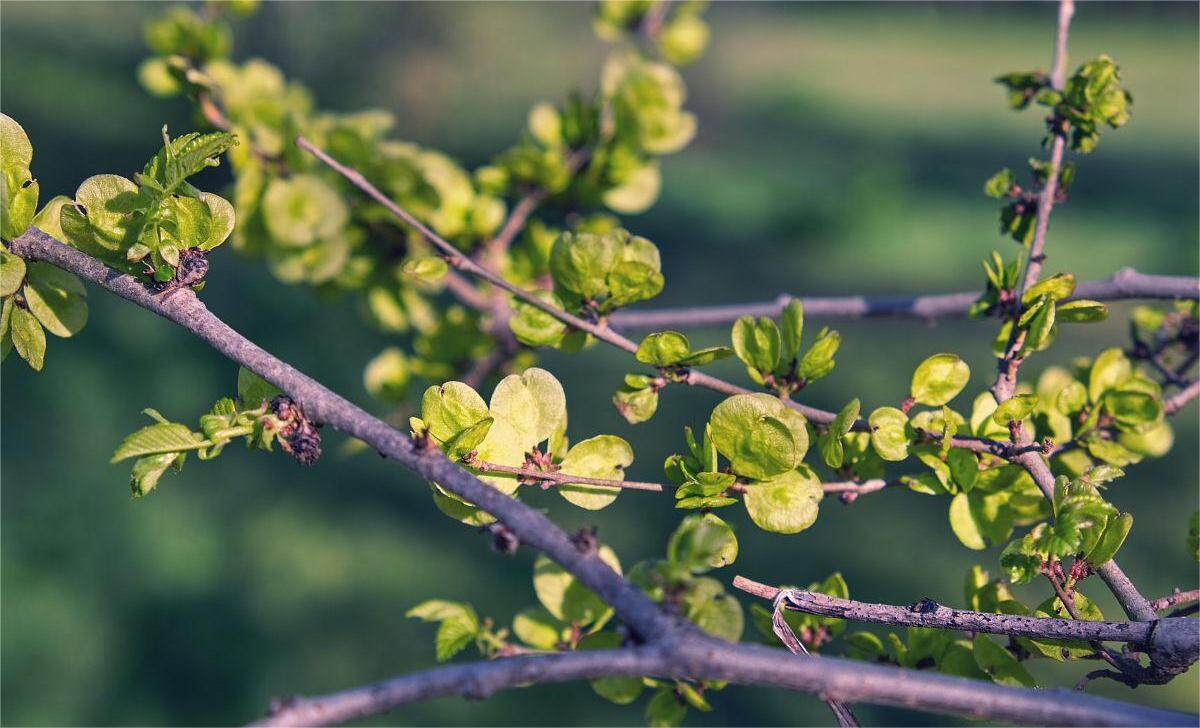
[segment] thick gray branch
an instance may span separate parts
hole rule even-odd
[[[509,658],[437,668],[322,697],[281,701],[274,713],[260,724],[277,726],[331,724],[391,710],[409,703],[450,695],[484,697],[504,688],[612,676],[709,679],[793,689],[847,702],[868,702],[1019,724],[1054,725],[1195,725],[1196,716],[1118,702],[1064,690],[1031,690],[832,657],[805,657],[762,646],[735,644],[693,634],[674,643],[613,650]]]
[[[958,293],[914,296],[892,295],[868,296],[815,297],[782,295],[771,301],[720,306],[706,306],[614,312],[608,319],[611,326],[622,331],[653,330],[675,327],[698,327],[730,324],[742,316],[777,316],[790,301],[797,300],[803,304],[806,315],[821,318],[899,317],[930,321],[935,319],[966,316],[969,307],[979,296],[979,291]],[[1200,297],[1200,278],[1185,276],[1147,275],[1130,268],[1123,268],[1106,279],[1079,283],[1071,300],[1080,299],[1107,301],[1134,299],[1194,299]]]

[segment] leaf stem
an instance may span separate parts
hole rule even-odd
[[[558,471],[545,471],[499,464],[473,458],[464,463],[471,469],[482,473],[499,472],[561,485],[580,484],[638,490],[662,492],[665,488],[659,483],[637,481],[606,479],[575,475]]]

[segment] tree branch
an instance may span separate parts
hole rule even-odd
[[[1200,378],[1193,381],[1184,388],[1164,401],[1164,413],[1168,415],[1173,415],[1179,411],[1190,402],[1200,396]]]
[[[651,644],[644,648],[563,655],[517,657],[465,666],[452,666],[337,695],[333,703],[320,699],[288,701],[277,715],[300,709],[292,724],[336,722],[383,711],[412,701],[449,694],[483,694],[515,685],[617,675],[654,675],[768,685],[803,691],[848,702],[863,701],[1019,723],[1107,725],[1195,725],[1194,716],[1065,692],[1034,691],[833,658],[798,659],[778,650],[748,645],[734,645],[710,638],[665,612],[590,551],[581,551],[566,533],[538,511],[490,487],[431,447],[420,449],[414,441],[246,339],[210,312],[189,288],[171,297],[156,296],[141,280],[122,274],[32,227],[10,242],[9,250],[25,259],[43,261],[69,271],[185,328],[226,357],[260,375],[291,397],[311,420],[328,424],[361,440],[388,457],[492,514],[524,543],[546,554],[607,602],[634,633]]]
[[[1156,612],[1160,612],[1182,604],[1200,601],[1200,589],[1196,589],[1188,591],[1181,591],[1177,589],[1174,593],[1168,596],[1157,599],[1151,602],[1151,606]]]
[[[1158,634],[1181,634],[1195,641],[1200,641],[1195,621],[1184,618],[1118,622],[1032,617],[958,610],[925,599],[909,607],[861,602],[798,589],[782,590],[737,575],[732,582],[734,587],[764,599],[773,600],[785,593],[785,606],[792,611],[856,621],[894,625],[941,628],[963,631],[1037,638],[1121,642],[1137,645],[1151,645]]]
[[[782,295],[771,301],[742,304],[622,311],[611,314],[608,319],[611,326],[621,331],[654,330],[677,327],[697,327],[730,324],[742,316],[778,316],[791,300],[801,301],[806,315],[827,318],[867,318],[878,317],[911,318],[924,321],[966,316],[969,306],[980,297],[978,291],[946,294],[908,296],[902,295],[818,297]],[[1130,268],[1122,268],[1107,279],[1081,282],[1067,301],[1079,299],[1106,300],[1200,298],[1200,278],[1184,276],[1147,275]]]
[[[437,668],[322,697],[281,700],[272,715],[257,725],[286,726],[333,724],[387,711],[406,704],[449,695],[484,697],[502,689],[526,685],[616,676],[721,680],[798,690],[846,702],[871,702],[987,720],[1043,725],[1194,725],[1196,716],[1113,701],[1063,690],[1034,690],[1008,687],[979,681],[831,657],[797,657],[778,649],[754,645],[733,644],[694,634],[673,644],[507,658]]]

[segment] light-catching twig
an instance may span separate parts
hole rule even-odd
[[[663,487],[660,483],[637,481],[605,479],[570,474],[560,471],[546,471],[505,465],[474,459],[464,461],[468,467],[481,473],[499,472],[561,485],[581,484],[615,488],[663,492]]]
[[[928,295],[863,295],[820,297],[781,295],[771,301],[744,304],[616,311],[607,318],[611,327],[623,331],[648,330],[712,326],[730,324],[743,316],[760,316],[777,317],[793,299],[802,303],[806,315],[821,318],[865,318],[878,317],[909,318],[926,321],[966,316],[970,305],[979,298],[979,291]],[[1130,268],[1122,268],[1107,279],[1080,282],[1071,297],[1062,302],[1078,299],[1109,301],[1136,299],[1195,299],[1200,297],[1200,278],[1189,276],[1147,275]]]

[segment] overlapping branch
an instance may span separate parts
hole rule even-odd
[[[868,603],[802,590],[783,590],[787,609],[816,615],[856,621],[902,626],[930,627],[963,631],[1047,639],[1075,639],[1129,643],[1153,650],[1156,643],[1176,649],[1180,643],[1190,643],[1193,654],[1200,646],[1200,637],[1195,620],[1184,618],[1169,618],[1152,621],[1135,621],[1115,622],[1033,617],[953,609],[925,599],[909,606]],[[733,586],[761,598],[775,600],[781,593],[780,589],[739,576],[733,580]]]
[[[218,318],[187,288],[170,297],[155,295],[143,282],[122,273],[32,227],[11,242],[10,251],[26,259],[44,261],[75,274],[185,328],[231,360],[258,374],[290,396],[312,421],[328,424],[362,441],[420,475],[492,514],[525,544],[543,552],[609,603],[643,646],[592,653],[517,657],[434,670],[323,698],[279,702],[271,720],[278,724],[310,724],[339,722],[387,710],[412,701],[452,694],[481,695],[512,686],[616,675],[653,675],[768,685],[804,691],[848,702],[870,702],[1019,723],[1111,725],[1193,725],[1194,716],[1075,694],[1018,689],[977,681],[830,658],[797,658],[776,649],[726,643],[704,635],[662,609],[590,551],[581,547],[542,513],[490,487],[431,447],[424,447],[246,339]]]

